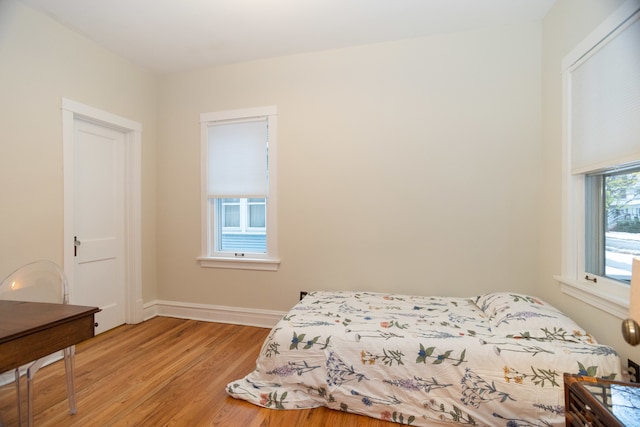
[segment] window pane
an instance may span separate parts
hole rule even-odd
[[[624,173],[604,175],[604,205],[606,222],[605,241],[605,275],[619,280],[630,281],[632,258],[640,255],[640,167]]]
[[[223,232],[221,235],[221,241],[219,250],[227,252],[258,253],[266,253],[266,233],[261,233],[251,234],[245,233]]]
[[[220,223],[217,227],[217,239],[215,245],[217,251],[239,253],[243,254],[247,253],[262,254],[266,253],[266,238],[265,221],[266,211],[265,198],[217,198],[214,207],[221,215],[214,215],[220,219]]]
[[[240,227],[240,205],[234,205],[224,204],[224,216],[223,214],[224,221],[224,227]]]
[[[265,204],[254,204],[249,206],[249,227],[254,228],[264,228],[266,223],[265,208]]]

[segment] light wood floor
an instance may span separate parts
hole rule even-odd
[[[125,325],[95,337],[77,346],[75,371],[78,411],[77,415],[69,415],[65,384],[64,367],[61,361],[41,369],[35,377],[35,398],[34,425],[39,426],[235,426],[243,427],[272,426],[391,427],[395,424],[362,416],[320,408],[304,410],[278,410],[261,408],[227,396],[224,388],[228,382],[241,378],[252,370],[262,343],[268,333],[267,329],[162,317],[157,317],[138,325]],[[15,385],[10,384],[0,387],[0,427],[17,425]],[[22,394],[26,396],[26,384],[23,383]]]

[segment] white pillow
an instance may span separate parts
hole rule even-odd
[[[574,321],[556,308],[537,297],[511,292],[497,292],[478,296],[475,301],[478,306],[486,315],[494,335],[516,338],[553,340],[569,341],[573,342],[580,341],[594,342],[592,337]]]

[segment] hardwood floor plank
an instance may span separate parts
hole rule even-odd
[[[262,408],[228,396],[225,390],[227,383],[242,377],[253,370],[262,344],[269,333],[269,329],[163,317],[157,317],[137,325],[125,325],[99,335],[77,346],[76,351],[76,389],[79,413],[70,416],[66,396],[64,365],[59,361],[41,369],[35,376],[34,422],[38,426],[158,426],[279,427],[285,426],[389,427],[395,424],[352,414],[342,413],[324,408],[297,410],[278,410]],[[13,383],[0,387],[0,426],[4,427],[17,425],[17,413],[15,399],[15,388]],[[27,394],[23,379],[23,395]],[[26,395],[23,401],[26,409]]]

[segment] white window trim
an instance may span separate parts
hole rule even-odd
[[[571,67],[591,52],[600,42],[620,28],[640,7],[640,0],[628,0],[610,16],[564,58],[562,63],[563,97],[563,141],[562,218],[562,274],[554,277],[560,284],[562,292],[621,319],[628,318],[629,302],[629,287],[605,277],[596,276],[597,282],[587,280],[585,272],[585,244],[584,240],[585,218],[585,175],[580,174],[574,175],[571,170],[570,107],[571,91]],[[631,162],[640,159],[625,159]],[[590,279],[595,275],[589,274]]]
[[[278,243],[277,238],[278,234],[277,229],[277,121],[273,120],[277,114],[277,106],[267,106],[243,109],[204,113],[200,114],[201,133],[201,256],[196,258],[202,267],[273,271],[277,271],[281,262],[277,254]],[[208,212],[209,206],[207,194],[208,125],[215,122],[260,117],[268,117],[269,123],[269,144],[268,167],[269,174],[267,212],[267,252],[264,257],[260,256],[251,256],[239,258],[231,256],[211,256],[210,245],[211,228]]]

